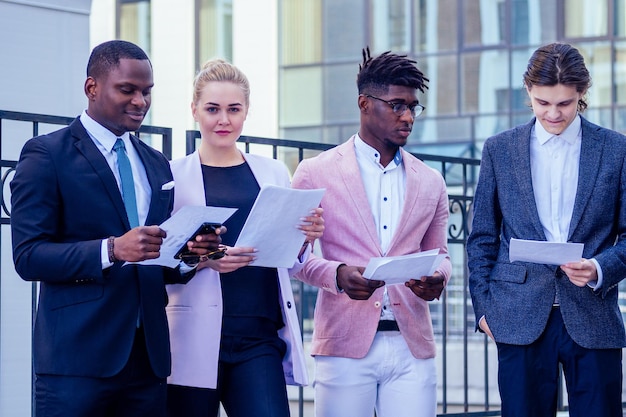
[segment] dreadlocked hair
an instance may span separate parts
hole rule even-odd
[[[390,85],[406,86],[417,89],[424,93],[428,87],[426,84],[429,80],[416,66],[417,62],[408,58],[407,55],[400,55],[387,51],[374,58],[371,56],[369,47],[362,49],[363,61],[359,66],[359,72],[357,76],[357,85],[359,94],[370,93],[386,93]]]

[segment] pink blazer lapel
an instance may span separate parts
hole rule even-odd
[[[364,230],[366,234],[382,257],[382,251],[378,237],[374,220],[363,183],[367,179],[362,178],[356,157],[354,145],[354,135],[350,140],[337,147],[337,156],[336,167],[339,171],[341,180],[345,187],[346,193],[349,196],[353,203],[352,207],[356,210],[356,216],[354,220],[362,222],[361,226],[353,225],[358,229]]]

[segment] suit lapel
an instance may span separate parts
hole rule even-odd
[[[365,230],[367,235],[382,257],[382,251],[378,237],[376,227],[364,186],[363,181],[368,179],[362,178],[355,151],[354,144],[354,135],[349,141],[337,147],[337,155],[336,166],[346,190],[346,194],[349,195],[357,212],[358,218],[362,224],[361,230]]]
[[[405,169],[406,176],[406,180],[404,202],[399,220],[389,245],[388,253],[390,254],[400,236],[407,227],[413,217],[413,209],[420,209],[420,205],[418,199],[420,192],[420,188],[422,184],[422,180],[418,174],[417,162],[408,152],[401,148],[403,169]]]
[[[516,132],[516,136],[511,137],[511,148],[507,150],[511,152],[511,156],[512,166],[510,168],[514,173],[518,186],[520,204],[527,210],[527,218],[531,219],[531,222],[538,235],[544,240],[546,240],[537,209],[532,182],[532,177],[530,159],[530,141],[532,129],[536,120],[534,119]],[[499,190],[500,193],[506,193],[515,192],[515,190]]]
[[[583,216],[585,208],[593,192],[595,184],[602,155],[603,147],[603,142],[594,129],[586,120],[581,117],[582,125],[582,132],[581,153],[580,157],[578,183],[568,238],[572,236],[574,231],[581,220]]]
[[[149,208],[145,223],[147,225],[160,224],[165,218],[162,212],[163,207],[161,201],[161,187],[163,184],[163,178],[159,174],[159,169],[147,169],[146,167],[157,168],[156,161],[153,163],[153,155],[140,143],[140,140],[131,134],[130,137],[132,143],[142,161],[151,189],[151,196]]]
[[[73,137],[76,139],[75,146],[79,152],[83,155],[99,177],[120,218],[128,230],[130,228],[123,200],[116,180],[111,169],[106,160],[86,131],[78,119],[70,126]]]

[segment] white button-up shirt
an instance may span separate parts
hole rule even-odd
[[[406,184],[406,174],[399,149],[392,161],[384,168],[380,163],[380,155],[378,151],[364,142],[357,133],[355,140],[355,148],[357,160],[366,194],[376,227],[383,255],[387,253],[393,235],[397,227],[404,203]],[[381,311],[381,319],[390,320],[394,319],[386,288],[383,297],[383,307]]]

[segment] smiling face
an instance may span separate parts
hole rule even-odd
[[[88,77],[85,83],[85,92],[89,100],[87,113],[96,121],[119,137],[126,132],[131,132],[139,129],[151,103],[151,91],[154,84],[151,65],[148,60],[132,59],[120,59],[118,66],[98,77]]]
[[[233,146],[241,134],[247,115],[248,108],[245,102],[245,95],[241,88],[235,83],[224,81],[210,81],[204,86],[197,102],[192,103],[192,111],[194,118],[198,123],[202,137],[202,141],[211,146],[224,147]]]
[[[387,162],[393,159],[398,148],[405,145],[412,130],[414,118],[408,109],[400,115],[395,114],[389,104],[362,94],[359,97],[358,102],[361,113],[361,124],[359,134],[364,141],[381,153],[381,163]],[[418,104],[417,89],[410,87],[394,85],[390,85],[386,94],[377,95],[380,99],[393,103]]]
[[[559,135],[570,125],[577,115],[578,103],[583,95],[577,91],[575,86],[569,86],[562,84],[557,84],[553,86],[546,86],[536,85],[526,88],[530,99],[533,112],[537,119],[546,131],[554,135]]]

